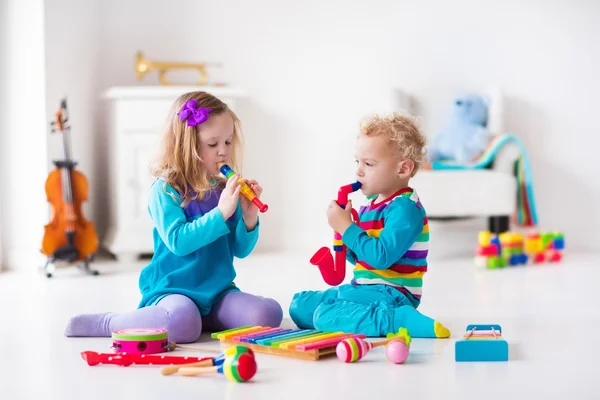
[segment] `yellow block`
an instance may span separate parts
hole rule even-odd
[[[529,238],[525,239],[525,253],[530,254],[534,254],[542,252],[542,240],[539,236],[535,238]]]
[[[483,247],[489,246],[491,241],[491,232],[487,231],[480,231],[478,237],[479,245]]]

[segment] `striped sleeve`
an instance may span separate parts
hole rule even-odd
[[[358,260],[363,260],[374,269],[386,269],[390,267],[406,253],[422,234],[425,218],[414,201],[403,197],[396,197],[388,206],[382,216],[381,220],[370,222],[371,227],[365,226],[361,227],[353,223],[344,233],[342,239],[344,243],[356,256]],[[379,235],[370,236],[365,229],[376,229],[379,225],[384,226]]]

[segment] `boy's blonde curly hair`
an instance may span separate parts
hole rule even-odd
[[[373,136],[386,135],[394,145],[398,158],[412,160],[414,164],[414,168],[412,172],[411,177],[415,176],[420,167],[426,161],[426,145],[427,141],[414,117],[395,112],[385,116],[375,115],[365,118],[361,124],[360,133],[366,136]]]

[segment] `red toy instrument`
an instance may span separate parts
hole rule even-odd
[[[341,284],[345,278],[346,266],[346,255],[347,247],[343,244],[341,234],[334,231],[334,240],[333,247],[335,260],[328,247],[322,247],[314,254],[310,260],[311,264],[318,266],[324,280],[328,285],[335,286]],[[362,185],[359,181],[343,186],[339,189],[338,193],[337,204],[344,209],[348,201],[348,195],[353,192],[359,190]],[[358,215],[356,210],[352,209],[353,220],[358,223]]]

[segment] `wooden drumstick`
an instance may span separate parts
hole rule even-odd
[[[211,367],[215,365],[213,359],[210,359],[202,361],[186,364],[166,366],[161,369],[161,374],[166,376],[167,375],[171,375],[178,372],[180,368],[195,367]]]
[[[169,344],[171,350],[173,350],[176,348],[198,351],[206,352],[219,353],[223,351],[220,349],[206,348],[182,345],[171,342]]]

